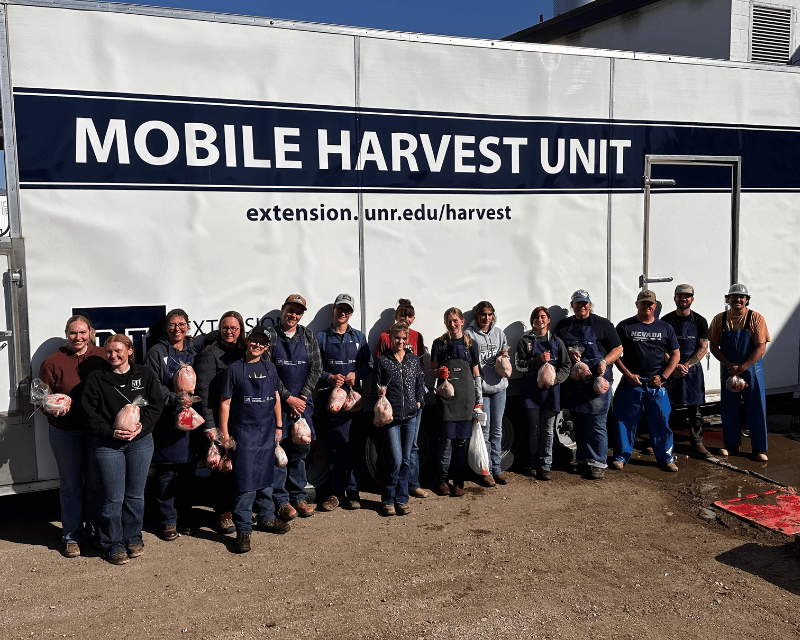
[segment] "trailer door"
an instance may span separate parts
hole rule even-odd
[[[674,309],[674,289],[677,284],[686,283],[695,287],[695,298],[691,308],[709,321],[724,308],[724,296],[730,285],[738,280],[738,229],[741,158],[725,156],[663,156],[649,155],[645,157],[643,267],[639,286],[653,290],[662,306],[661,316]],[[720,390],[719,365],[709,353],[702,362],[707,401],[717,400]]]

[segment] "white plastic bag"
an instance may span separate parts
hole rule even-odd
[[[495,370],[498,375],[503,378],[507,378],[511,377],[512,373],[512,367],[510,358],[507,354],[505,355],[498,355],[496,359]]]
[[[290,430],[292,441],[296,444],[309,444],[311,441],[311,430],[306,420],[301,415],[292,425]]]
[[[342,410],[350,412],[355,412],[360,411],[363,404],[361,394],[352,389],[351,388],[346,397],[342,407]]]
[[[489,469],[489,457],[482,429],[479,421],[476,417],[473,421],[472,432],[468,452],[468,463],[471,469],[476,473],[483,476],[487,476],[490,474]]]
[[[277,466],[281,467],[285,467],[288,463],[288,459],[286,454],[283,448],[278,444],[276,444],[275,449],[276,462]]]
[[[537,377],[537,383],[540,388],[550,388],[555,384],[556,372],[552,364],[548,362],[540,367]]]
[[[741,377],[737,376],[730,376],[726,382],[726,389],[729,391],[739,393],[749,386]]]
[[[380,427],[392,422],[393,418],[393,411],[391,405],[385,395],[386,387],[378,385],[378,391],[379,397],[374,408],[374,416],[373,425]]]
[[[30,396],[31,402],[34,406],[40,406],[45,412],[57,417],[65,415],[69,410],[71,406],[71,398],[65,394],[57,393],[51,393],[47,384],[43,382],[40,378],[35,378],[32,383]]]

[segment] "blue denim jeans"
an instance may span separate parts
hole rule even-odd
[[[196,465],[192,463],[173,464],[159,463],[156,467],[157,492],[156,499],[161,517],[162,526],[176,525],[179,519],[182,523],[189,524],[192,505],[191,501]]]
[[[234,507],[232,517],[237,533],[241,533],[248,534],[252,532],[252,517],[254,510],[254,506],[257,513],[257,520],[259,524],[263,524],[274,518],[274,504],[272,494],[272,486],[261,489],[242,493],[235,495]]]
[[[451,439],[445,438],[439,438],[439,445],[438,449],[439,457],[439,467],[437,475],[437,481],[441,482],[447,480],[448,476],[457,484],[463,485],[468,469],[468,447],[470,439],[466,438]]]
[[[552,464],[553,444],[555,423],[558,412],[538,409],[539,408],[527,408],[529,428],[529,438],[531,458],[529,467],[549,471]]]
[[[631,458],[637,430],[643,410],[657,461],[662,464],[673,463],[673,434],[668,425],[671,408],[667,393],[663,387],[657,388],[640,385],[634,386],[623,380],[619,385],[614,396],[614,459],[627,463]]]
[[[593,414],[571,411],[571,415],[577,447],[576,459],[579,463],[603,469],[607,467],[608,447],[607,412],[600,414]]]
[[[328,431],[328,458],[331,477],[331,486],[332,494],[340,498],[345,497],[358,500],[359,494],[358,486],[361,465],[364,455],[364,443],[362,433],[358,421],[354,419],[350,427],[349,437],[346,441],[340,434],[334,431]]]
[[[98,519],[100,502],[100,489],[92,454],[92,434],[85,431],[66,431],[49,425],[49,440],[57,465],[60,481],[59,491],[61,508],[62,542],[82,542],[85,536],[97,535],[95,528]],[[84,531],[84,521],[87,525]]]
[[[490,471],[492,475],[497,476],[502,472],[501,463],[502,422],[506,403],[506,388],[496,393],[483,396],[483,409],[488,418],[486,425],[483,426],[484,437],[489,455],[490,461]]]
[[[409,479],[412,446],[414,439],[417,421],[416,416],[402,421],[395,421],[384,427],[385,449],[388,453],[382,496],[383,505],[407,504],[409,499]]]
[[[297,502],[307,500],[306,489],[307,481],[305,460],[310,450],[311,444],[295,444],[290,437],[283,439],[280,443],[288,458],[288,464],[284,467],[274,466],[273,497],[275,503],[278,508],[291,501]]]
[[[102,490],[102,499],[99,518],[99,539],[102,549],[109,556],[126,550],[129,545],[136,544],[143,545],[142,534],[142,524],[144,513],[144,492],[148,472],[154,448],[152,433],[139,439],[109,447],[106,439],[93,438],[93,457],[96,464]]]
[[[408,484],[408,490],[420,488],[419,479],[419,456],[418,437],[421,424],[422,410],[420,410],[416,415],[414,419],[415,423],[412,447],[410,457],[410,466]]]

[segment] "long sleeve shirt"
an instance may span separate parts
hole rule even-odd
[[[329,342],[337,342],[341,343],[354,342],[358,345],[355,367],[356,379],[363,381],[373,368],[373,361],[365,335],[361,332],[349,326],[346,331],[342,334],[337,333],[331,325],[328,329],[317,334],[317,338],[322,358],[322,373],[321,377],[323,384],[327,382],[327,378],[334,373],[325,369],[327,359],[326,354],[327,347]]]

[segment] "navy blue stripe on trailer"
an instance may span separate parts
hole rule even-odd
[[[211,190],[342,190],[386,192],[467,193],[563,193],[616,192],[640,189],[645,154],[742,156],[742,191],[791,191],[800,188],[800,175],[792,169],[800,164],[800,129],[735,127],[730,125],[650,124],[609,121],[490,118],[331,109],[301,105],[280,106],[242,105],[170,99],[95,96],[67,93],[19,91],[15,95],[16,128],[20,186],[25,189],[73,185],[77,188],[114,189],[139,187],[157,189],[203,188]],[[732,182],[729,167],[656,166],[652,178],[673,177],[679,189],[727,190]]]

